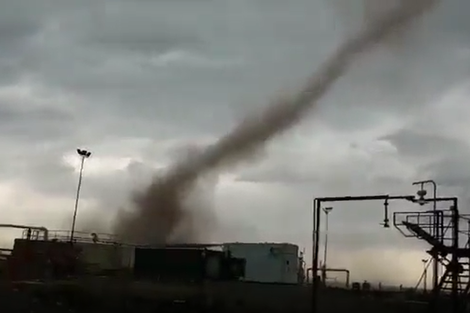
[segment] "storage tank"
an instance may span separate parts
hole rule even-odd
[[[223,249],[231,254],[232,257],[239,258],[243,258],[246,260],[245,267],[245,273],[244,280],[252,282],[273,283],[295,284],[299,283],[298,271],[299,267],[299,249],[297,245],[286,243],[227,243],[223,245]]]

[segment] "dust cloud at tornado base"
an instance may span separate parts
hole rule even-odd
[[[213,175],[217,176],[219,170],[226,169],[253,156],[265,143],[299,123],[315,106],[316,102],[322,98],[361,54],[396,37],[397,31],[402,36],[409,28],[410,24],[435,5],[438,0],[362,0],[365,11],[362,30],[356,35],[349,38],[324,62],[313,76],[309,78],[304,87],[297,92],[276,100],[263,111],[248,116],[230,132],[220,138],[216,143],[186,157],[173,164],[164,174],[156,176],[149,186],[135,194],[129,210],[122,210],[118,215],[113,228],[115,234],[123,241],[141,244],[158,244],[178,242],[200,242],[208,229],[208,221],[215,222],[215,212],[206,207],[201,195],[204,191],[204,180]],[[215,185],[212,181],[208,188],[212,190]],[[395,5],[390,8],[391,1]]]

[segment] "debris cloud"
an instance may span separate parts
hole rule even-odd
[[[309,80],[300,91],[290,96],[275,101],[263,111],[258,114],[248,116],[244,121],[212,145],[199,152],[174,164],[164,175],[156,177],[148,187],[134,197],[132,211],[120,214],[116,221],[114,232],[124,241],[142,244],[162,244],[178,241],[195,242],[208,225],[199,221],[199,226],[192,223],[185,230],[180,227],[184,221],[194,220],[194,216],[206,211],[190,202],[188,197],[204,177],[249,158],[269,140],[294,126],[314,108],[317,101],[321,99],[361,54],[386,41],[398,31],[402,32],[414,21],[433,6],[438,0],[402,0],[392,9],[377,14],[380,3],[385,4],[384,0],[367,0],[367,3],[376,5],[373,12],[359,35],[352,37],[339,47]]]

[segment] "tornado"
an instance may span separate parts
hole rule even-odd
[[[369,18],[357,35],[346,39],[297,92],[274,101],[262,111],[248,116],[232,130],[218,140],[195,155],[175,163],[162,175],[155,177],[150,185],[135,195],[131,204],[131,210],[119,213],[114,226],[114,232],[122,240],[130,243],[150,245],[178,242],[195,242],[199,240],[199,236],[208,227],[202,222],[198,225],[187,223],[188,227],[182,227],[186,221],[199,220],[193,217],[202,211],[192,207],[192,201],[188,201],[188,196],[196,188],[202,177],[228,169],[249,158],[273,138],[285,132],[309,116],[320,99],[328,93],[336,81],[345,74],[350,67],[361,55],[377,46],[385,43],[398,32],[402,34],[409,29],[411,24],[437,4],[437,0],[402,0],[392,9]],[[375,5],[385,1],[374,1]]]

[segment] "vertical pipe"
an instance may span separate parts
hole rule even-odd
[[[441,284],[438,277],[438,282],[436,286],[434,280],[436,276],[433,276],[433,287],[431,293],[432,295],[430,303],[430,312],[439,312],[440,300],[439,294],[442,287],[442,282],[448,274],[447,273],[447,268],[444,273],[442,278],[440,278]],[[444,241],[445,225],[445,220],[446,214],[442,211],[436,211],[434,215],[436,219],[437,229],[437,233],[440,239],[440,244],[446,245]],[[451,211],[451,216],[454,216],[453,211]],[[435,274],[433,268],[433,275]],[[433,260],[434,262],[434,257]]]
[[[318,313],[318,299],[317,295],[319,282],[318,281],[318,265],[319,243],[320,219],[321,215],[320,213],[321,201],[318,199],[314,199],[314,218],[313,247],[312,271],[312,313]]]
[[[316,288],[314,284],[315,284],[315,272],[312,270],[316,269],[315,264],[315,256],[316,226],[316,212],[317,200],[315,199],[313,200],[312,211],[312,263],[310,269],[309,269],[312,274],[311,276],[312,292],[312,302],[311,304],[312,308],[312,312],[316,313]],[[308,283],[309,276],[309,272],[307,269],[307,281]]]
[[[453,226],[452,230],[453,234],[452,247],[452,257],[451,261],[452,273],[452,288],[451,292],[453,312],[457,313],[460,312],[459,286],[459,273],[458,269],[459,265],[459,257],[457,251],[459,247],[459,218],[458,201],[456,197],[453,201],[452,212],[452,220]]]
[[[327,263],[328,242],[328,240],[329,215],[328,211],[325,211],[325,233],[324,252],[323,261],[322,280],[323,284],[326,285]]]
[[[435,238],[442,243],[443,232],[440,231],[439,226],[439,220],[437,216],[437,183],[433,180],[427,180],[423,181],[414,182],[413,185],[420,185],[422,191],[425,184],[433,184],[433,209],[432,228],[431,235]],[[437,290],[439,283],[439,260],[437,255],[433,257],[433,273],[432,280],[433,290]]]
[[[77,214],[79,201],[81,185],[82,184],[83,170],[85,158],[85,156],[81,156],[81,163],[80,168],[79,177],[76,195],[74,210],[73,216],[72,223],[70,238],[70,242],[73,242],[75,227]]]
[[[439,219],[437,215],[437,200],[436,202],[437,196],[437,184],[432,180],[429,181],[433,186],[433,235],[442,245],[442,237],[439,230]],[[437,254],[436,256],[433,256],[433,288],[438,288],[439,280],[439,262]]]
[[[310,269],[311,270],[313,270],[315,261],[315,252],[316,232],[316,209],[317,201],[315,198],[313,202],[312,213],[312,263]],[[312,273],[312,275],[312,285],[314,277]]]
[[[428,272],[426,264],[425,265],[424,271],[423,282],[423,289],[424,293],[427,293],[427,279],[428,273],[426,272]]]
[[[328,251],[328,224],[329,210],[328,212],[325,208],[325,242],[323,254],[323,262],[322,277],[322,281],[325,286],[326,284],[326,275]]]

